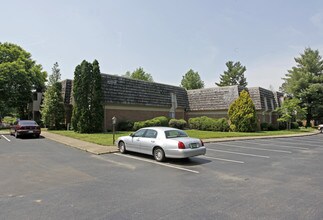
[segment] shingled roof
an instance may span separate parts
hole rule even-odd
[[[102,80],[103,102],[106,104],[114,104],[137,105],[160,107],[170,108],[172,104],[171,101],[171,93],[176,94],[178,108],[182,108],[189,111],[228,110],[231,103],[238,98],[239,94],[242,90],[242,87],[234,86],[219,87],[191,90],[186,90],[180,87],[145,81],[132,79],[115,75],[103,74],[101,72]],[[283,95],[282,93],[269,90],[259,87],[252,87],[247,89],[253,102],[255,105],[256,110],[272,111],[280,105],[279,100]],[[64,98],[64,102],[68,104],[73,102],[71,97],[73,82],[72,80],[64,80],[62,83],[62,94]]]
[[[277,97],[278,95],[283,93],[279,93],[275,92],[275,94],[270,90],[265,89],[260,87],[250,87],[252,88],[248,88],[249,93],[251,98],[252,99],[255,106],[256,110],[261,110],[272,111],[276,109],[279,105],[279,103],[277,103]]]
[[[103,99],[105,104],[113,103],[114,104],[120,104],[141,105],[148,106],[167,107],[171,107],[171,93],[176,94],[177,100],[177,104],[179,108],[188,108],[188,102],[187,93],[185,89],[180,87],[145,81],[132,79],[124,77],[113,75],[106,74],[102,74],[102,81]]]
[[[188,94],[189,110],[193,111],[206,110],[227,110],[232,102],[236,99],[237,99],[241,90],[242,89],[237,86],[229,86],[225,87],[218,87],[202,89],[192,90],[188,90],[187,92]]]

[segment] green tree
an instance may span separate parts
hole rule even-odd
[[[141,80],[145,81],[154,82],[153,78],[152,78],[151,74],[145,72],[142,67],[137,68],[135,71],[132,72],[132,73],[129,71],[128,70],[124,76],[129,78]]]
[[[307,126],[310,126],[310,121],[314,119],[314,120],[318,120],[322,119],[323,115],[323,74],[323,62],[322,58],[319,54],[319,50],[313,50],[310,48],[306,48],[303,54],[300,55],[300,57],[295,58],[296,66],[292,67],[285,76],[283,85],[282,86],[282,90],[286,93],[295,98],[299,99],[301,107],[306,108],[306,116]]]
[[[94,60],[93,65],[92,63],[93,71],[92,83],[91,100],[91,114],[90,119],[92,127],[91,130],[93,132],[101,132],[102,130],[103,123],[104,117],[104,112],[102,104],[102,99],[103,95],[101,81],[102,81],[100,69],[99,64],[97,60]]]
[[[44,94],[44,98],[41,111],[42,115],[42,119],[45,125],[50,129],[61,129],[64,122],[65,116],[65,111],[64,107],[63,98],[61,94],[62,86],[60,80],[61,80],[61,76],[59,67],[57,61],[52,68],[52,73],[49,77],[49,81],[47,89],[45,93]]]
[[[228,61],[226,64],[226,65],[228,69],[221,75],[220,76],[220,81],[219,83],[215,83],[216,85],[221,87],[223,86],[227,86],[238,85],[242,87],[246,87],[247,85],[246,79],[244,75],[245,70],[246,72],[246,67],[241,65],[241,63],[239,62]]]
[[[101,77],[99,65],[98,61],[94,60],[93,64],[90,63],[84,60],[81,64],[76,67],[74,74],[74,84],[73,89],[74,103],[72,117],[72,125],[74,130],[81,133],[91,133],[98,132],[102,131],[103,115],[102,96],[101,81]]]
[[[239,98],[236,99],[230,106],[228,112],[229,119],[231,123],[229,128],[233,131],[244,132],[252,132],[256,130],[257,124],[257,120],[255,107],[253,102],[249,94],[246,90],[243,90],[240,94]]]
[[[183,77],[181,81],[181,85],[180,86],[188,90],[197,89],[205,88],[204,87],[204,83],[201,79],[198,73],[199,72],[194,72],[191,68]]]
[[[45,87],[45,82],[47,77],[47,73],[42,70],[42,66],[38,64],[31,58],[31,54],[27,52],[19,46],[11,43],[0,43],[0,115],[3,115],[9,113],[8,111],[15,111],[11,113],[17,114],[19,118],[28,118],[28,105],[32,100],[32,91],[42,92]]]
[[[287,129],[290,129],[291,127],[291,123],[294,119],[294,121],[298,119],[304,119],[305,113],[306,115],[306,110],[305,108],[301,108],[300,104],[300,100],[295,98],[291,98],[293,99],[288,99],[283,102],[281,107],[279,107],[275,110],[279,113],[280,116],[278,120],[278,121],[287,123]]]

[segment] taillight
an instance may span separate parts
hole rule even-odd
[[[179,141],[178,144],[178,149],[185,149],[185,144],[183,142]]]
[[[204,146],[204,142],[200,139],[201,143],[201,146]]]

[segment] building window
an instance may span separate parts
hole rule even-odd
[[[38,99],[38,93],[33,93],[33,101],[37,101]]]
[[[264,99],[265,111],[268,111],[267,98],[265,96]]]
[[[271,101],[271,110],[274,111],[275,109],[274,103],[273,99],[269,100]]]

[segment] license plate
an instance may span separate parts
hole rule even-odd
[[[31,130],[29,131],[27,132],[29,133],[33,133],[33,131]]]
[[[190,148],[198,148],[200,146],[196,143],[191,143],[190,146]]]

